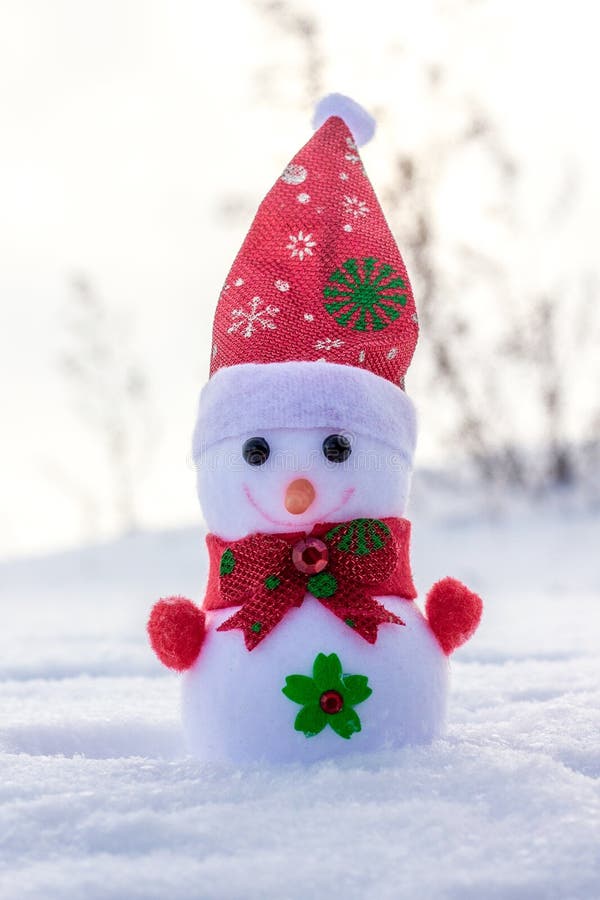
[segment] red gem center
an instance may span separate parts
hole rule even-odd
[[[319,701],[321,709],[328,714],[334,714],[340,712],[343,707],[344,703],[342,695],[338,692],[334,690],[328,690],[322,694]]]
[[[292,560],[295,567],[304,574],[314,575],[324,570],[328,563],[328,549],[326,544],[321,540],[317,538],[306,538],[298,541],[294,546],[292,550]]]

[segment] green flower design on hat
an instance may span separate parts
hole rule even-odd
[[[330,275],[328,283],[323,290],[326,311],[334,317],[338,324],[359,331],[378,331],[384,329],[392,322],[399,318],[408,300],[407,293],[407,285],[401,276],[388,264],[380,261],[373,257],[368,257],[361,260],[354,258],[348,259]]]
[[[328,724],[341,738],[350,739],[353,734],[361,731],[361,720],[353,707],[367,699],[372,693],[367,676],[356,674],[348,675],[342,674],[342,667],[339,657],[334,653],[327,655],[319,653],[314,661],[312,678],[301,674],[288,675],[282,691],[287,698],[302,706],[296,717],[294,727],[308,738],[319,734]]]

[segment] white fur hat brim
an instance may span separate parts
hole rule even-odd
[[[281,428],[326,428],[371,436],[379,439],[412,460],[416,442],[416,416],[413,404],[404,391],[387,380],[366,369],[323,361],[291,361],[265,364],[246,363],[222,368],[213,375],[201,392],[193,442],[194,459],[198,458],[204,449],[225,438],[259,435],[260,431]]]

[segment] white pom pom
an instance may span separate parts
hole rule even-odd
[[[357,145],[362,146],[368,142],[374,135],[376,127],[375,119],[355,101],[344,95],[337,93],[332,93],[322,98],[316,105],[312,124],[315,129],[319,128],[329,117],[336,116],[343,120],[351,132]]]

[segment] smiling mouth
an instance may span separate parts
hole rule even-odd
[[[299,521],[300,516],[294,520],[278,520],[271,516],[262,509],[252,495],[248,487],[244,483],[243,488],[250,503],[260,514],[265,519],[272,524],[289,527],[296,524],[302,527],[311,527],[320,522],[327,522],[336,513],[345,506],[355,491],[354,487],[347,488],[343,493],[341,501],[335,507],[320,515],[316,518],[308,522],[304,521]]]

